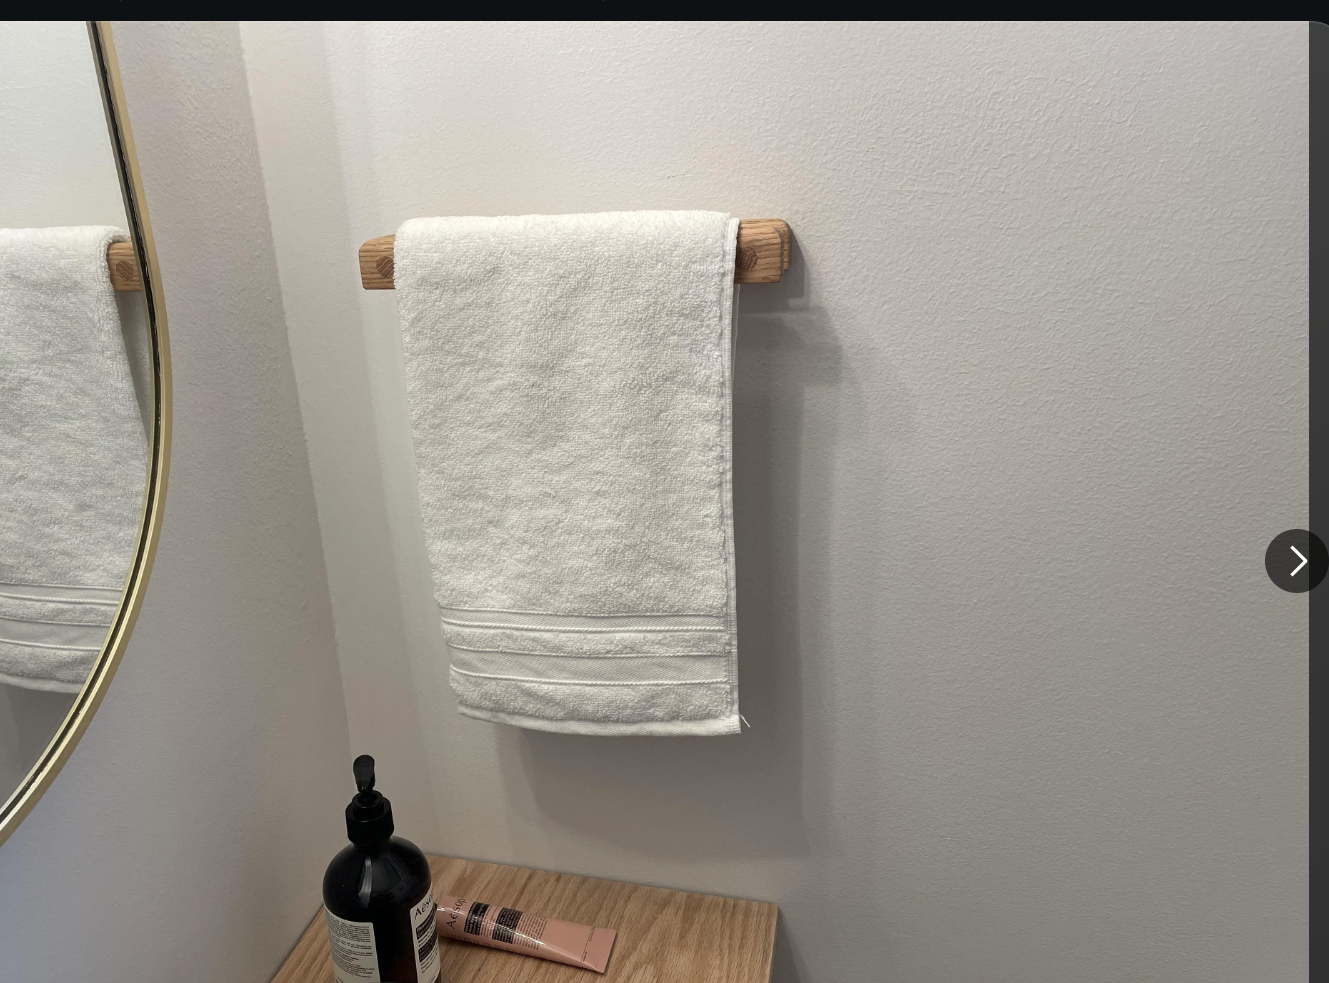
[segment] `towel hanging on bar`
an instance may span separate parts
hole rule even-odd
[[[587,734],[715,735],[739,731],[731,478],[732,316],[738,219],[716,212],[672,211],[553,216],[415,219],[400,227],[398,304],[425,534],[458,709],[468,716],[542,730]]]
[[[74,693],[83,685],[102,648],[119,604],[139,528],[148,451],[122,320],[103,263],[112,240],[125,239],[125,232],[106,226],[0,230],[0,498],[0,682],[29,689]]]
[[[735,254],[734,283],[764,283],[779,282],[790,264],[792,234],[789,225],[781,219],[740,220]],[[395,261],[394,252],[395,234],[369,239],[359,248],[359,262],[363,289],[368,290],[395,289]]]

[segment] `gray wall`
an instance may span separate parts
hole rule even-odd
[[[319,904],[322,868],[344,839],[340,816],[346,796],[348,742],[317,521],[278,289],[237,27],[121,25],[116,32],[167,296],[175,377],[175,440],[162,539],[141,617],[104,703],[63,772],[0,853],[0,979],[22,983],[75,980],[255,983],[269,978]]]
[[[1307,521],[1307,32],[1305,26],[534,25],[372,25],[244,25],[242,29],[273,230],[328,564],[353,748],[378,754],[404,832],[433,850],[779,901],[783,914],[777,981],[1296,981],[1307,974],[1307,602],[1271,586],[1261,564],[1269,537]],[[789,219],[799,241],[787,283],[742,291],[735,421],[741,696],[752,730],[728,739],[601,739],[528,733],[460,718],[438,674],[444,660],[421,540],[393,295],[358,290],[354,248],[413,216],[651,208],[709,208]]]

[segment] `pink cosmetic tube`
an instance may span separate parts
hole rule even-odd
[[[446,937],[528,955],[601,973],[605,972],[616,934],[616,930],[593,927],[556,920],[510,908],[500,908],[481,902],[453,897],[440,897],[438,901],[437,926],[439,933]]]

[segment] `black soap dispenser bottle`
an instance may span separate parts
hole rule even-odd
[[[440,961],[430,867],[424,854],[411,842],[395,835],[390,801],[375,789],[374,758],[363,754],[354,760],[353,769],[358,791],[345,811],[347,834],[351,844],[334,857],[325,874],[322,888],[336,983],[438,983]]]

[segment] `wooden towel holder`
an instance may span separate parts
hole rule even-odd
[[[741,220],[738,233],[735,266],[735,283],[778,283],[790,265],[791,231],[787,223],[779,219]],[[359,263],[363,288],[367,290],[394,289],[394,234],[368,240],[359,248]]]
[[[144,288],[133,244],[128,241],[112,242],[107,249],[107,263],[113,290],[127,292],[144,290]]]
[[[780,219],[741,220],[738,232],[735,263],[735,283],[778,283],[790,264],[792,233],[787,223]],[[367,290],[394,289],[393,268],[394,234],[368,240],[359,248],[359,263],[363,288]],[[132,242],[114,242],[107,248],[107,262],[113,288],[118,291],[143,291],[143,284]]]

